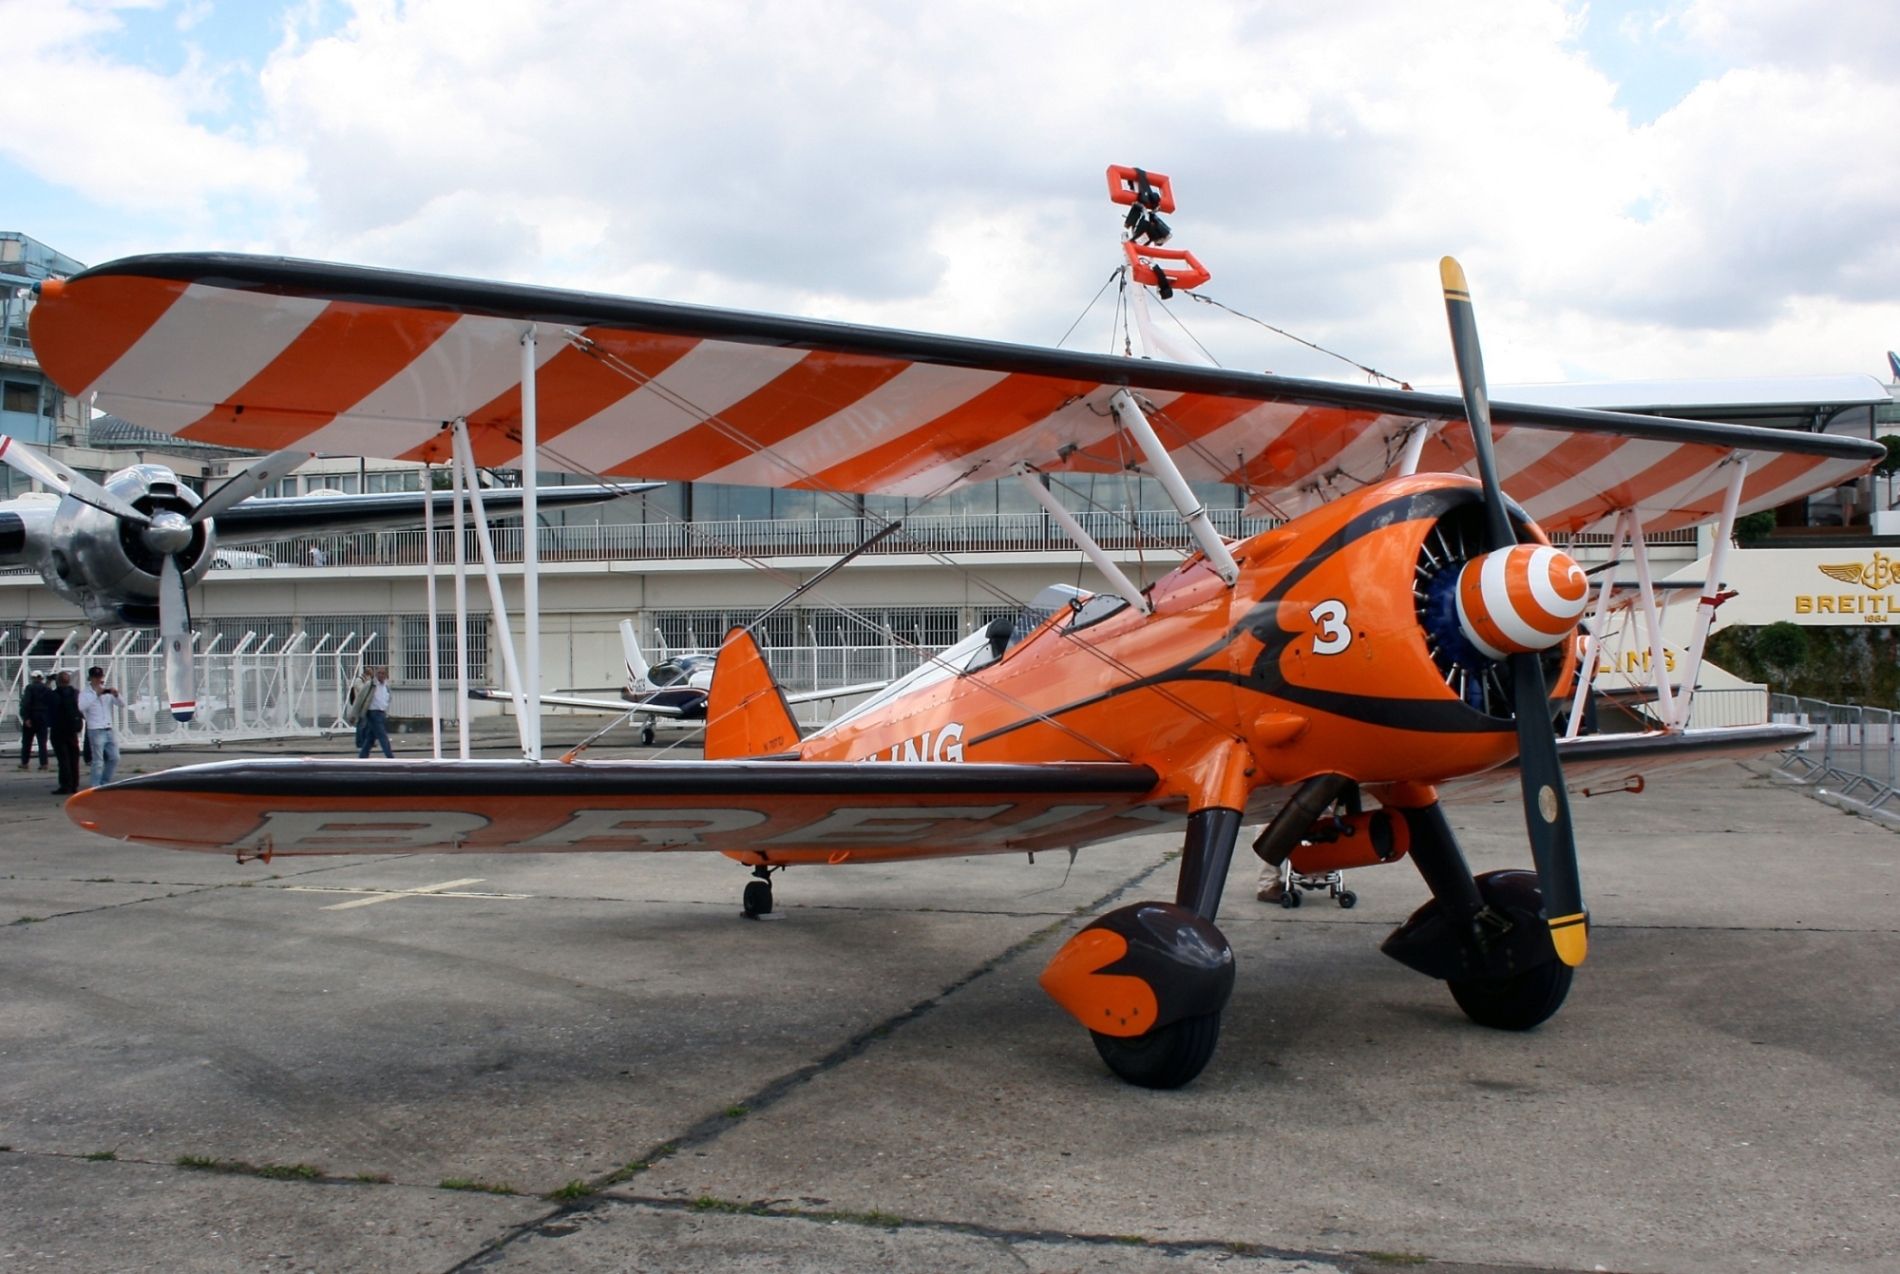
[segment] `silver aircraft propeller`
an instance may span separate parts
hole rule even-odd
[[[49,456],[41,454],[11,436],[0,434],[0,461],[58,493],[127,521],[140,525],[149,525],[151,519],[129,503],[97,483]]]
[[[188,519],[171,512],[155,516],[153,526],[144,534],[148,545],[162,554],[159,595],[160,635],[164,650],[167,703],[176,721],[190,721],[195,713],[195,669],[187,594],[176,554],[189,546],[196,528],[281,478],[311,456],[308,450],[287,449],[270,454],[229,479],[192,510]]]
[[[165,508],[148,514],[80,473],[6,435],[0,435],[0,461],[55,491],[140,528],[138,538],[160,561],[158,600],[160,638],[164,648],[166,698],[174,719],[185,723],[195,715],[195,677],[187,592],[179,556],[191,546],[199,527],[284,476],[313,454],[306,450],[288,449],[272,453],[226,481],[187,514]]]
[[[288,474],[314,454],[308,450],[284,449],[266,456],[234,475],[202,501],[191,513],[190,521],[195,524],[218,516],[240,501],[261,493],[264,488]]]

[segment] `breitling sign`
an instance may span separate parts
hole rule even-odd
[[[1900,570],[1893,558],[1875,549],[1867,560],[1838,563],[1822,562],[1815,565],[1819,573],[1846,587],[1846,591],[1818,592],[1796,592],[1793,597],[1795,615],[1800,616],[1834,616],[1833,622],[1848,623],[1858,621],[1877,624],[1892,622],[1900,613]]]

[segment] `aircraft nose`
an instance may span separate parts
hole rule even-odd
[[[1545,545],[1521,544],[1489,552],[1466,563],[1460,571],[1457,586],[1457,609],[1460,628],[1467,639],[1487,657],[1502,660],[1511,654],[1544,650],[1556,645],[1576,626],[1587,606],[1590,586],[1582,569],[1569,555]]]

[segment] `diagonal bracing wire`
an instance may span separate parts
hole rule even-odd
[[[564,333],[573,346],[631,381],[754,454],[765,455],[804,484],[849,510],[852,516],[859,516],[856,498],[820,482],[817,477],[716,414],[705,410],[577,331]],[[1035,719],[1040,720],[1112,759],[1126,759],[1105,744],[985,681],[976,684]],[[927,559],[954,570],[1002,602],[1020,609],[1025,603],[939,551],[921,544],[900,530],[897,535]],[[714,541],[725,552],[781,582],[798,583],[762,560]],[[1134,670],[1088,642],[1077,645],[1124,675],[1133,675]],[[809,594],[839,614],[866,628],[874,627],[846,607],[821,593]],[[604,476],[547,445],[540,450],[570,468],[604,480]],[[956,475],[918,502],[920,509],[965,480],[974,469]],[[887,629],[881,634],[923,655],[928,661],[942,665],[938,656],[903,640]],[[683,522],[691,533],[706,541],[711,537]]]

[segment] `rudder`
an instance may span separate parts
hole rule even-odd
[[[734,628],[728,633],[720,649],[707,699],[707,721],[703,749],[706,759],[732,759],[781,753],[790,750],[801,737],[800,729],[755,640],[745,628]]]

